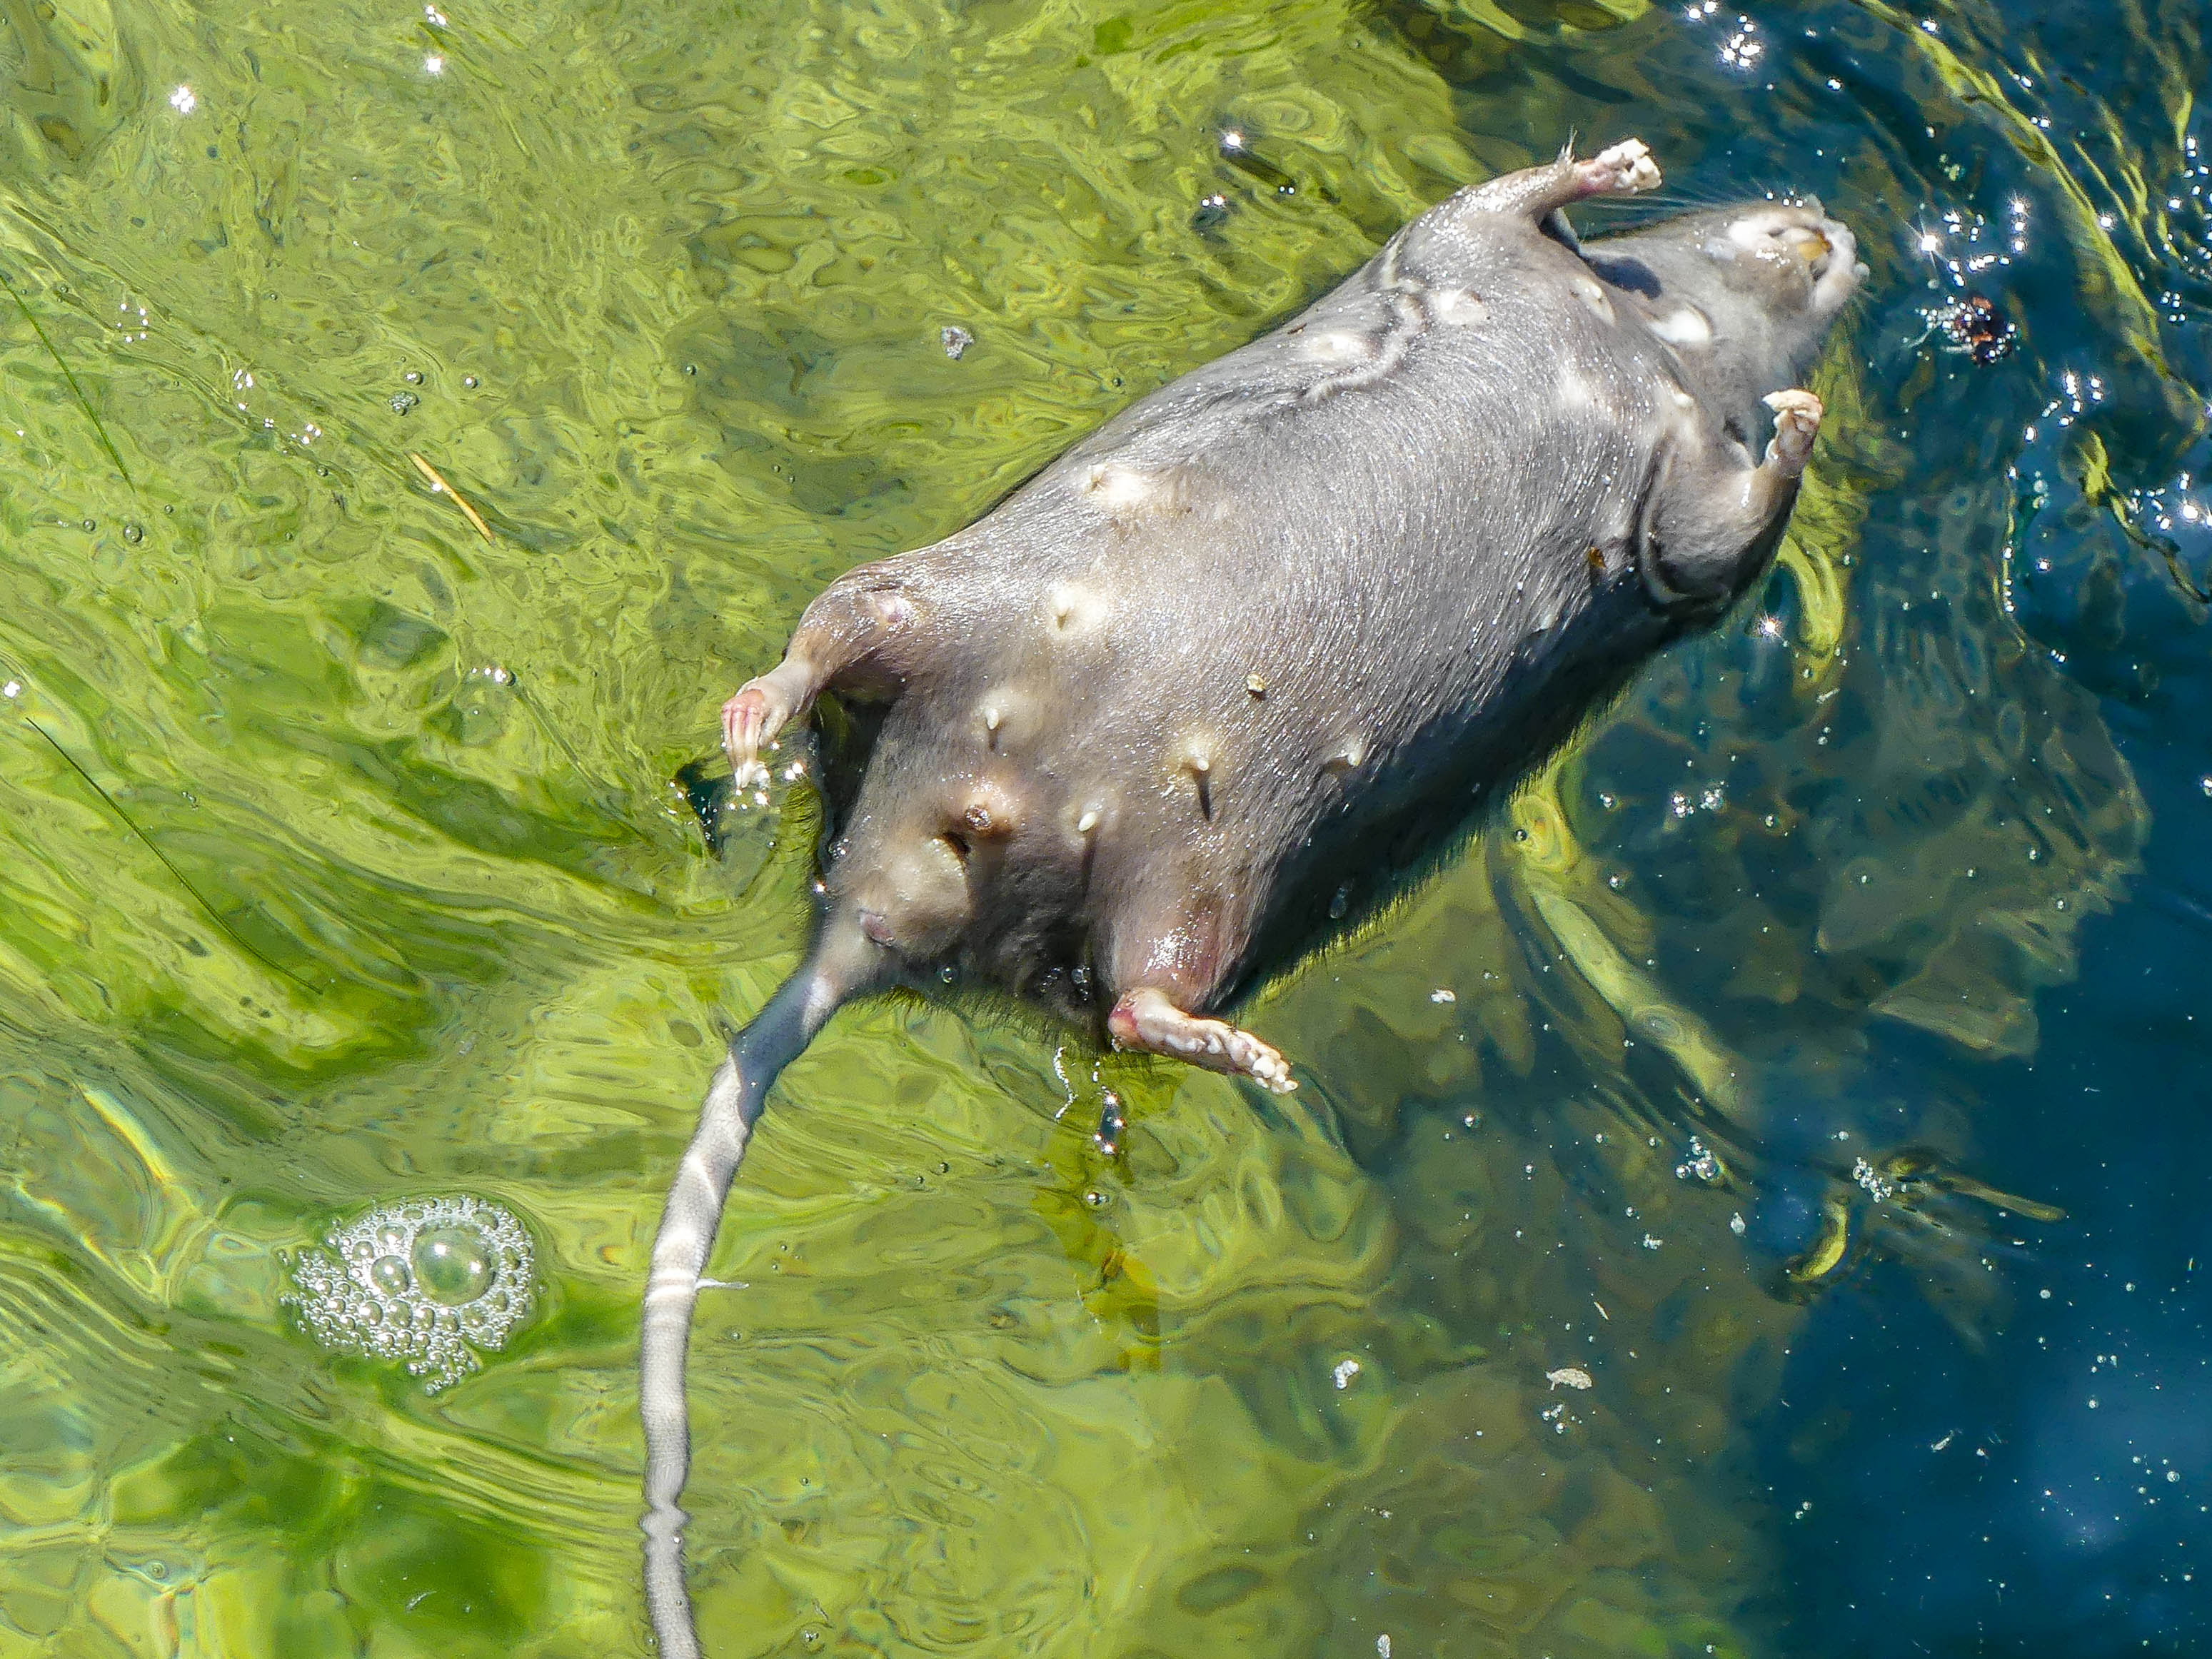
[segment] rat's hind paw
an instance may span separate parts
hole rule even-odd
[[[1817,397],[1806,390],[1792,388],[1769,394],[1763,401],[1775,413],[1776,430],[1766,451],[1766,460],[1788,477],[1796,477],[1803,471],[1824,414],[1823,405]]]
[[[760,749],[775,737],[791,716],[793,703],[772,674],[750,680],[725,704],[722,713],[724,745],[736,774],[736,783],[742,787],[765,775],[765,769],[758,758]]]
[[[1577,163],[1576,180],[1583,196],[1630,195],[1654,190],[1662,183],[1662,174],[1644,142],[1632,138],[1611,146],[1590,160]]]
[[[1213,1071],[1247,1077],[1273,1093],[1288,1093],[1297,1087],[1281,1054],[1261,1039],[1218,1019],[1192,1015],[1176,1006],[1163,992],[1143,987],[1121,997],[1108,1020],[1110,1035],[1117,1047],[1162,1054]]]

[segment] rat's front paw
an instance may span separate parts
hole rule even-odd
[[[1790,477],[1802,473],[1825,412],[1820,400],[1810,392],[1793,387],[1768,395],[1763,401],[1775,414],[1776,429],[1766,452],[1766,459]]]

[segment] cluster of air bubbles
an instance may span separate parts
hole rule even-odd
[[[1887,1200],[1896,1192],[1896,1182],[1885,1176],[1863,1156],[1855,1161],[1852,1172],[1854,1181],[1877,1202]]]
[[[480,1368],[477,1351],[497,1351],[526,1316],[534,1292],[534,1257],[529,1233],[511,1212],[496,1205],[465,1194],[407,1200],[383,1206],[326,1235],[325,1249],[304,1250],[288,1267],[295,1290],[284,1298],[317,1342],[329,1352],[402,1359],[434,1394]]]
[[[1692,1135],[1684,1161],[1674,1167],[1676,1179],[1695,1178],[1709,1183],[1718,1180],[1722,1168],[1717,1157],[1697,1136]]]
[[[396,415],[405,416],[420,404],[420,398],[412,392],[402,391],[393,394],[389,400],[389,406]]]
[[[1701,787],[1694,794],[1687,791],[1675,791],[1669,796],[1668,809],[1670,816],[1677,819],[1685,818],[1700,810],[1713,813],[1723,810],[1726,803],[1725,784],[1716,782]]]

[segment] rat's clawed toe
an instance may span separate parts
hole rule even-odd
[[[1629,195],[1656,189],[1662,182],[1662,174],[1644,142],[1632,137],[1609,147],[1592,159],[1577,163],[1577,179],[1583,195]]]
[[[1776,429],[1766,452],[1766,459],[1790,477],[1803,472],[1825,411],[1820,400],[1808,391],[1792,387],[1768,395],[1763,401],[1775,414]]]

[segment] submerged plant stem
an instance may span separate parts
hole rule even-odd
[[[0,287],[3,285],[60,371],[103,448],[127,486],[136,494],[136,483],[76,378],[17,289],[3,272],[0,272]]]
[[[267,969],[306,988],[307,983],[266,956],[240,934],[222,917],[206,897],[100,782],[41,724],[26,715],[26,722],[53,749],[144,846],[200,907],[215,926],[236,945]]]

